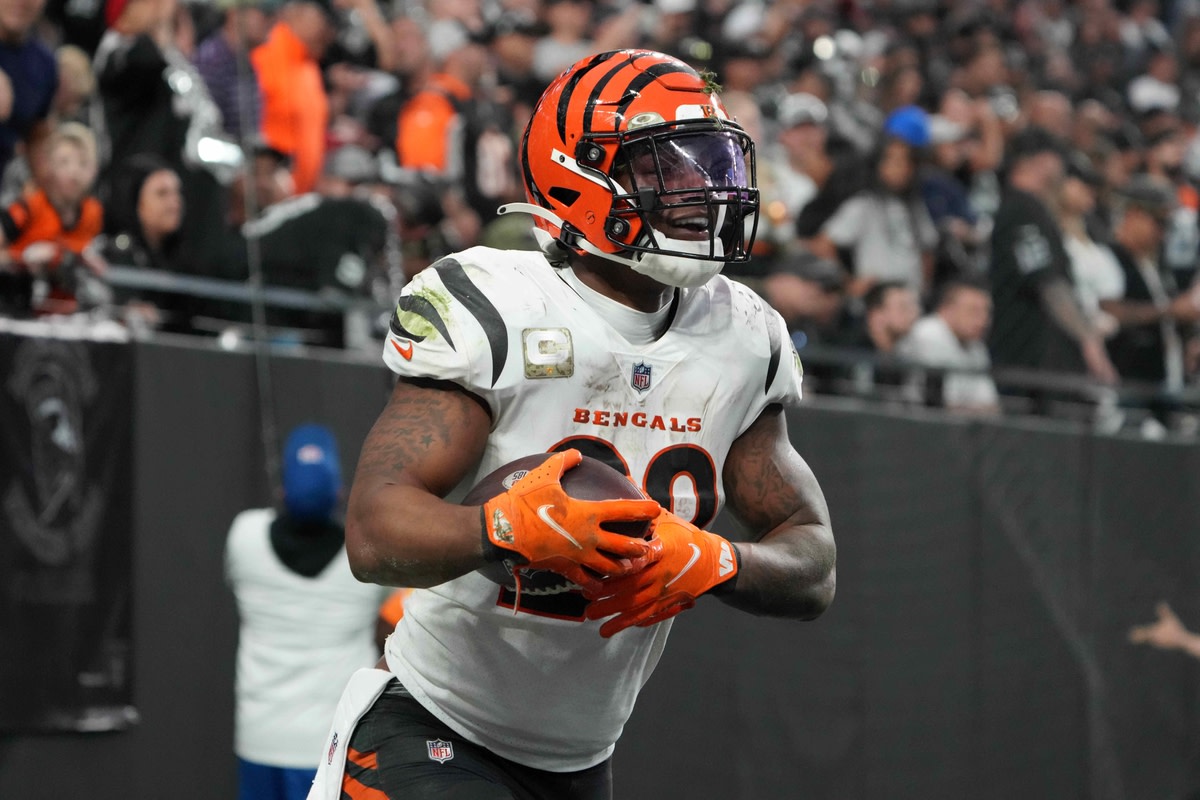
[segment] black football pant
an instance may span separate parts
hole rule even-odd
[[[465,740],[422,707],[398,681],[393,681],[360,721],[349,742],[341,799],[351,800],[612,800],[611,759],[583,771],[568,773],[547,772],[514,763]]]

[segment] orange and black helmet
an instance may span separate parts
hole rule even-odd
[[[676,58],[647,50],[620,50],[587,57],[566,70],[547,88],[535,108],[522,140],[523,179],[529,203],[549,213],[536,213],[536,225],[569,250],[623,259],[654,253],[728,263],[748,260],[758,214],[753,141],[725,110],[712,80]]]

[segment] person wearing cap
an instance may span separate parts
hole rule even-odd
[[[314,189],[321,171],[326,149],[326,133],[329,122],[329,103],[319,62],[336,35],[337,17],[330,0],[289,0],[281,8],[265,43],[252,51],[251,60],[259,78],[262,102],[261,113],[261,134],[271,146],[287,154],[293,161],[292,175],[297,193],[305,193]]]
[[[235,686],[234,748],[239,766],[239,800],[304,800],[315,774],[323,743],[342,685],[357,668],[371,666],[380,655],[375,639],[377,615],[392,588],[358,582],[351,572],[344,543],[344,526],[340,512],[343,488],[336,441],[331,431],[323,425],[304,424],[290,431],[283,450],[281,508],[254,508],[238,513],[228,532],[225,553],[226,578],[237,603],[239,623]]]
[[[1184,377],[1185,330],[1181,326],[1200,320],[1200,290],[1180,291],[1173,274],[1160,260],[1163,239],[1176,205],[1173,189],[1169,183],[1154,176],[1140,174],[1134,176],[1117,197],[1117,217],[1112,248],[1123,272],[1124,292],[1119,298],[1101,300],[1100,306],[1117,320],[1120,328],[1109,344],[1112,360],[1123,376],[1134,380],[1158,383],[1169,392],[1181,389]]]
[[[988,339],[994,365],[1083,373],[1107,384],[1115,383],[1119,377],[1108,356],[1102,334],[1083,311],[1074,291],[1069,261],[1060,227],[1051,212],[1066,170],[1061,142],[1041,129],[1029,128],[1013,138],[1008,156],[1007,185],[993,225],[990,268],[995,319]]]
[[[780,102],[777,113],[780,130],[778,137],[780,156],[771,162],[776,183],[777,198],[781,205],[777,214],[770,203],[766,207],[769,222],[793,229],[801,211],[813,199],[832,171],[833,165],[826,153],[828,109],[823,101],[809,93],[792,93]]]
[[[972,201],[969,188],[961,177],[963,170],[967,168],[967,152],[964,143],[968,132],[964,127],[940,114],[929,116],[929,157],[920,167],[918,179],[921,195],[931,219],[940,234],[935,259],[935,284],[945,276],[959,276],[977,273],[982,270],[982,252],[987,236],[986,226]]]

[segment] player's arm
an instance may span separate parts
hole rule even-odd
[[[714,593],[730,605],[757,614],[811,619],[820,615],[833,600],[836,581],[836,549],[824,494],[810,467],[791,445],[782,408],[773,404],[735,441],[724,464],[723,479],[729,509],[756,537],[756,541],[735,543],[741,567],[730,583],[719,586]]]
[[[640,569],[661,553],[658,545],[605,530],[604,525],[614,521],[650,521],[661,509],[651,500],[580,501],[569,498],[560,485],[561,474],[578,463],[582,456],[575,449],[555,456],[483,506],[461,506],[441,500],[480,461],[490,429],[490,416],[479,399],[451,383],[401,380],[365,442],[350,495],[345,533],[351,568],[361,581],[418,588],[437,585],[507,556],[534,567],[551,568],[587,588],[599,584],[598,576],[627,574]]]
[[[452,383],[401,379],[363,444],[348,502],[346,532],[347,551],[354,574],[363,581],[396,586],[431,587],[485,565],[479,508],[456,505],[442,500],[475,466],[482,455],[490,427],[490,415],[480,400]]]

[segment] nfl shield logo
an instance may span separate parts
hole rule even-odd
[[[333,758],[337,748],[338,742],[338,736],[336,730],[332,736],[332,740],[327,753],[327,764],[332,764]]]
[[[451,742],[439,739],[427,741],[428,752],[430,759],[440,763],[444,763],[454,757],[453,751],[453,747]]]
[[[642,362],[633,365],[631,377],[631,386],[639,392],[643,392],[649,389],[651,384],[651,365]]]

